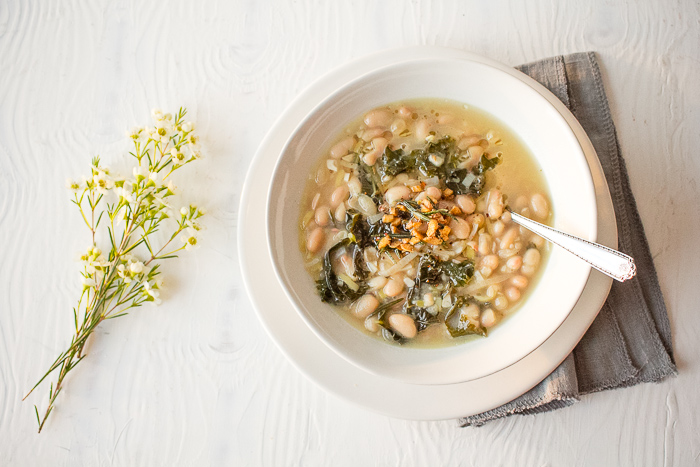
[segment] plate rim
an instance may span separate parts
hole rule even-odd
[[[354,380],[356,386],[370,383],[386,387],[400,388],[414,394],[421,393],[427,390],[441,392],[448,398],[464,398],[462,392],[470,392],[469,386],[488,386],[490,380],[496,380],[504,373],[514,373],[517,368],[535,364],[539,369],[538,376],[520,384],[517,390],[506,391],[488,401],[468,407],[430,407],[425,410],[403,411],[395,406],[384,407],[363,403],[361,396],[349,394],[313,372],[313,365],[295,360],[266,319],[264,307],[254,292],[254,285],[247,273],[250,265],[246,255],[244,222],[239,222],[238,233],[238,245],[243,281],[260,320],[269,335],[294,366],[314,382],[335,395],[364,407],[396,417],[425,420],[454,418],[484,411],[512,400],[535,385],[565,359],[596,316],[606,297],[612,281],[597,273],[590,274],[586,289],[591,283],[597,290],[585,319],[578,319],[576,337],[574,345],[564,343],[572,339],[562,339],[561,331],[570,319],[573,312],[549,339],[529,355],[505,369],[475,381],[437,386],[402,383],[365,372],[354,366],[347,379]],[[329,84],[341,79],[344,73],[357,69],[359,65],[371,63],[379,59],[405,60],[412,57],[433,57],[437,54],[449,58],[484,58],[470,52],[439,47],[409,47],[382,51],[352,61],[327,73],[310,85],[294,99],[273,125],[261,144],[253,159],[243,186],[239,210],[239,218],[244,219],[248,213],[250,193],[260,179],[253,181],[252,174],[259,171],[268,146],[274,142],[276,133],[290,114],[296,109],[305,107],[304,100],[310,98],[319,83],[332,90],[338,87]],[[609,243],[616,243],[617,233],[610,197],[600,163],[587,136],[573,116],[563,104],[539,83],[513,68],[506,67],[509,72],[532,86],[547,98],[565,119],[581,144],[592,175],[597,199],[601,189],[605,192],[602,197],[609,203],[607,216]],[[542,347],[553,347],[558,350],[554,356],[539,351]],[[324,92],[322,99],[329,93],[317,88],[316,93]],[[304,116],[315,106],[307,106]],[[340,356],[335,357],[348,365]],[[318,339],[309,329],[310,335]],[[290,313],[299,319],[297,313]],[[283,145],[287,137],[282,140]],[[594,173],[597,169],[598,177]]]

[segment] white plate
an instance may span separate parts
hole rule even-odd
[[[386,51],[354,61],[327,74],[300,94],[273,126],[262,143],[250,167],[242,193],[238,238],[240,258],[244,281],[262,324],[279,347],[296,367],[323,388],[336,395],[367,408],[399,418],[430,420],[454,418],[490,410],[519,396],[538,383],[563,361],[583,335],[592,322],[606,298],[612,281],[598,272],[592,272],[578,302],[566,320],[545,343],[521,360],[499,372],[468,382],[446,385],[415,385],[371,374],[351,364],[329,349],[309,328],[293,309],[280,284],[268,281],[275,276],[270,256],[260,257],[252,252],[268,251],[266,239],[245,226],[265,224],[267,189],[277,157],[292,131],[314,106],[335,90],[349,81],[381,65],[415,59],[435,57],[476,60],[488,63],[518,78],[538,91],[554,105],[574,131],[585,153],[594,181],[598,206],[598,242],[616,248],[617,234],[612,204],[600,164],[590,142],[578,123],[565,106],[535,81],[510,68],[459,50],[426,47]],[[391,397],[377,397],[377,394],[391,394]]]

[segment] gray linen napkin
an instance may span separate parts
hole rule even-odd
[[[498,408],[459,420],[460,426],[480,426],[489,421],[515,414],[535,414],[569,406],[579,400],[581,395],[634,385],[644,382],[657,382],[677,372],[673,356],[668,318],[649,248],[631,189],[624,160],[621,154],[595,54],[588,52],[550,58],[520,66],[519,70],[540,82],[559,98],[573,113],[589,136],[600,160],[611,194],[617,221],[619,249],[633,257],[637,266],[637,277],[624,283],[615,282],[598,316],[571,355],[541,383],[520,397]]]

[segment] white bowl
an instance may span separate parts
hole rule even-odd
[[[380,68],[356,79],[326,98],[301,122],[288,141],[278,160],[268,193],[267,232],[271,258],[280,283],[301,317],[321,340],[345,359],[371,373],[413,384],[449,384],[473,380],[494,373],[515,363],[540,346],[563,322],[579,298],[590,272],[590,267],[565,251],[554,248],[537,283],[517,312],[490,332],[488,337],[450,347],[427,349],[391,345],[363,334],[338,315],[336,308],[321,302],[316,292],[314,279],[306,272],[298,238],[299,204],[310,171],[333,140],[348,123],[370,109],[389,103],[412,98],[446,98],[480,108],[499,119],[517,134],[537,158],[549,187],[552,204],[554,227],[592,241],[596,241],[597,221],[595,194],[591,175],[582,150],[574,134],[562,116],[543,96],[525,83],[486,60],[421,59]],[[280,309],[279,314],[291,311]]]

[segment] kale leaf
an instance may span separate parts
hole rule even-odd
[[[363,295],[367,289],[366,284],[360,283],[358,289],[354,290],[338,277],[333,268],[331,257],[339,248],[347,248],[352,250],[352,255],[356,270],[356,275],[360,278],[366,277],[366,272],[362,267],[362,256],[361,248],[348,237],[336,244],[327,251],[324,257],[321,278],[316,282],[317,290],[323,302],[330,303],[336,305],[344,304],[355,300]]]
[[[378,174],[383,178],[390,176],[395,176],[401,173],[411,170],[415,164],[415,158],[413,157],[413,153],[407,154],[401,149],[393,150],[387,146],[381,157],[377,162],[376,166]]]
[[[458,287],[466,285],[472,277],[474,273],[474,263],[468,260],[460,262],[448,261],[440,262],[440,271],[446,276],[448,280],[453,286]]]
[[[478,164],[470,170],[458,167],[463,162],[463,158],[452,137],[447,136],[440,139],[427,143],[424,148],[414,150],[408,153],[401,149],[392,150],[388,146],[375,166],[363,168],[364,172],[375,171],[382,178],[395,176],[401,173],[416,170],[426,177],[432,177],[437,176],[443,180],[446,186],[456,194],[469,194],[477,196],[481,195],[485,182],[484,174],[488,171],[494,169],[501,161],[501,155],[489,158],[486,154],[482,155]],[[370,194],[370,184],[367,177],[363,177],[363,190],[364,194],[376,195],[377,190],[373,189]],[[437,166],[432,162],[437,160],[442,161]],[[379,184],[373,179],[374,188]],[[367,189],[364,188],[367,183]]]

